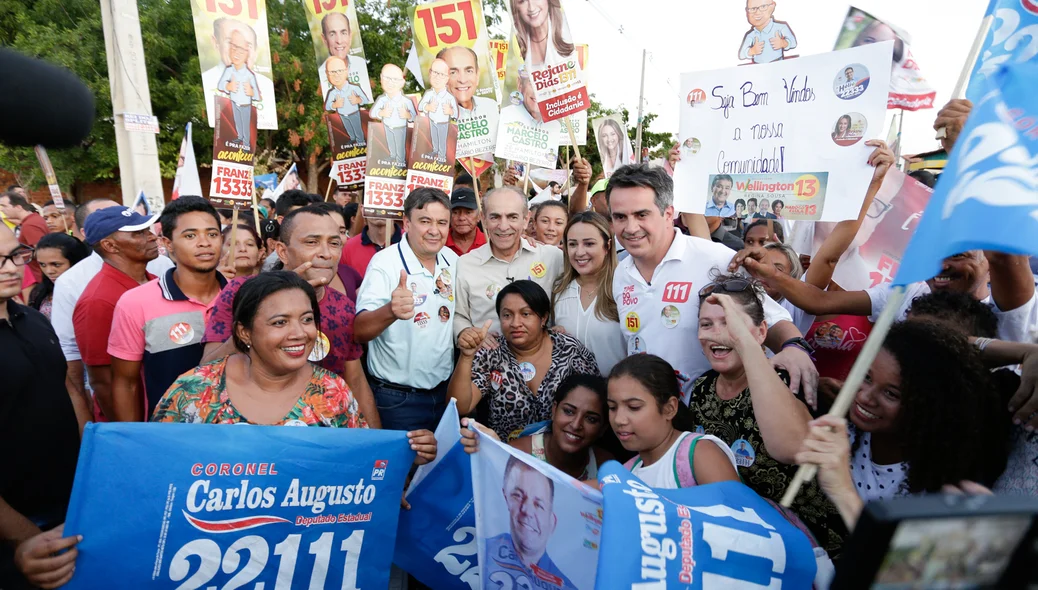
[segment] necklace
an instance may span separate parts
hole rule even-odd
[[[544,37],[541,39],[535,39],[534,42],[537,43],[541,43],[547,40],[548,36],[549,36],[549,32],[546,32]]]

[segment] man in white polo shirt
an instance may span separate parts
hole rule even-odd
[[[684,402],[688,403],[693,381],[711,367],[698,342],[699,291],[711,282],[713,274],[723,274],[735,251],[709,240],[683,235],[674,227],[673,182],[662,168],[636,165],[622,167],[613,173],[606,190],[606,198],[610,208],[613,229],[630,256],[619,264],[614,274],[613,293],[630,354],[651,353],[666,359],[676,370],[682,385]],[[789,371],[794,392],[802,386],[807,399],[813,399],[818,374],[809,355],[810,349],[784,309],[768,297],[764,305],[766,321],[769,327],[766,344],[777,353],[772,363]]]
[[[354,340],[359,343],[370,342],[367,359],[371,386],[384,429],[403,430],[434,429],[445,408],[447,387],[453,365],[453,347],[452,320],[455,312],[458,256],[445,246],[450,223],[450,200],[443,191],[426,187],[414,190],[404,201],[404,239],[378,252],[372,258],[357,295]]]
[[[511,185],[491,190],[484,198],[483,223],[488,243],[462,256],[459,262],[459,279],[457,285],[457,313],[454,319],[454,338],[466,328],[482,326],[487,319],[492,320],[491,333],[498,332],[500,325],[496,310],[496,296],[503,287],[517,280],[532,280],[542,287],[546,293],[551,293],[554,281],[563,271],[563,256],[560,248],[548,245],[532,245],[521,236],[528,221],[529,212],[527,200],[520,190]]]

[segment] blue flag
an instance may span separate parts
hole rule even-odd
[[[476,524],[473,494],[471,461],[460,443],[460,422],[456,407],[456,401],[452,398],[436,429],[437,455],[434,461],[418,468],[405,497],[412,508],[400,514],[393,562],[427,586],[440,590],[478,590],[480,586],[477,557]]]
[[[815,577],[816,563],[811,545],[805,534],[791,524],[767,502],[743,484],[736,482],[724,482],[675,490],[651,489],[614,460],[600,467],[599,479],[604,497],[604,520],[597,572],[597,589],[638,588],[645,590],[688,588],[768,587],[779,588],[810,588]]]
[[[904,285],[929,279],[940,272],[941,261],[948,256],[974,249],[988,249],[1011,254],[1038,254],[1038,104],[1034,90],[1034,81],[1038,75],[1038,64],[1030,63],[1006,67],[995,74],[989,92],[976,104],[949,157],[949,163],[942,175],[903,257],[894,285]]]
[[[973,69],[965,97],[975,103],[982,99],[990,86],[991,80],[1002,66],[1031,61],[1038,55],[1038,0],[991,0],[986,13],[993,16],[994,20],[979,54]]]
[[[64,534],[83,536],[70,589],[209,588],[385,588],[388,584],[390,560],[404,482],[414,457],[404,432],[358,429],[305,428],[277,426],[110,423],[86,426]]]

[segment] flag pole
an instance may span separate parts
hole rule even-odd
[[[903,125],[904,110],[903,108],[898,110],[900,111],[899,119],[896,143],[895,162],[895,167],[900,170],[902,168],[901,163],[902,129]]]
[[[978,57],[982,46],[993,23],[994,15],[988,14],[983,20],[977,32],[975,39],[951,96],[952,99],[958,99],[963,98],[974,66]],[[943,127],[937,130],[936,139],[943,139],[947,137],[946,129]]]
[[[859,388],[879,351],[900,308],[905,296],[905,288],[901,285],[892,289],[884,308],[872,329],[861,352],[855,361],[842,388],[828,413],[829,416],[844,417],[852,405]],[[798,469],[793,479],[790,483],[781,501],[783,507],[790,507],[803,484],[807,483],[816,476],[818,467],[813,464],[802,464]]]
[[[636,162],[642,164],[641,154],[642,150],[642,140],[643,126],[642,122],[643,116],[645,73],[646,60],[647,56],[647,50],[643,49],[641,73],[640,91],[639,96],[638,115],[636,137],[636,150],[635,154]]]

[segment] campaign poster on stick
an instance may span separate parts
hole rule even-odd
[[[548,588],[566,590],[594,589],[602,522],[602,496],[597,490],[577,481],[539,459],[478,433],[479,451],[471,456],[480,572],[483,588]]]
[[[509,106],[502,110],[498,134],[499,139],[495,155],[500,158],[547,168],[556,168],[559,140],[559,126],[553,122],[541,123],[534,120],[523,103]]]
[[[47,183],[49,192],[56,207],[62,211],[65,207],[60,188],[57,181],[56,174],[45,147],[38,144],[35,148],[35,154],[43,172]]]
[[[384,94],[378,97],[372,107],[368,127],[368,154],[364,190],[363,213],[367,217],[398,219],[403,217],[403,202],[406,195],[407,158],[412,132],[411,123],[417,119],[417,101],[403,94],[404,78],[403,70],[395,64],[384,64],[380,78]]]
[[[524,3],[513,2],[511,15],[516,48],[523,64],[523,69],[530,77],[536,97],[537,107],[543,121],[553,121],[590,109],[590,100],[582,70],[564,11],[559,2],[545,2],[542,9],[536,10]]]
[[[418,467],[404,496],[412,509],[400,513],[393,563],[405,570],[427,586],[441,590],[480,590],[479,579],[471,462],[460,442],[460,421],[455,402],[452,398],[436,429],[437,457],[433,462]]]
[[[805,534],[756,493],[740,482],[724,482],[674,490],[652,489],[614,460],[600,467],[599,474],[607,517],[603,529],[597,576],[599,588],[811,588],[817,567],[810,541]]]
[[[500,107],[502,111],[513,105],[524,105],[534,121],[543,122],[547,125],[557,126],[558,146],[572,146],[568,125],[572,125],[577,147],[587,145],[587,111],[578,112],[569,117],[545,122],[537,106],[537,99],[533,84],[528,82],[529,78],[523,62],[516,47],[518,43],[514,43],[508,47],[506,56],[507,70],[501,85]],[[588,56],[588,46],[577,44],[574,52],[582,69]]]
[[[711,175],[708,179],[708,190],[710,195],[703,215],[714,217],[737,217],[751,219],[816,220],[820,217],[825,201],[825,188],[828,183],[827,173],[812,173]]]
[[[368,146],[365,131],[371,118],[368,110],[360,106],[364,100],[358,87],[345,80],[345,62],[336,57],[329,57],[326,62],[332,87],[325,97],[326,123],[328,129],[332,160],[328,176],[335,181],[337,186],[344,186],[349,190],[357,190],[363,186],[367,161]]]
[[[675,208],[680,212],[703,213],[709,199],[710,177],[714,175],[813,175],[819,183],[817,190],[826,196],[818,220],[837,221],[856,219],[874,171],[868,164],[869,147],[864,144],[867,138],[883,135],[893,42],[885,42],[795,59],[707,72],[682,74],[679,136],[682,158],[675,168]],[[856,81],[869,80],[861,84],[847,84],[848,69]]]
[[[194,27],[209,126],[216,127],[218,118],[226,116],[238,126],[240,140],[249,128],[277,129],[277,120],[265,0],[226,1],[208,0],[191,0]],[[230,98],[226,104],[216,101],[219,97]]]
[[[603,167],[603,171],[606,178],[610,177],[615,170],[622,166],[634,163],[634,157],[633,150],[624,121],[620,115],[612,115],[593,120],[597,147]]]
[[[418,114],[414,121],[409,147],[408,168],[406,178],[406,194],[420,187],[433,187],[450,194],[453,182],[456,148],[459,139],[458,126],[453,118],[457,111],[457,102],[447,89],[448,67],[443,59],[434,59],[431,63],[429,74],[430,83],[417,105]]]
[[[318,70],[322,97],[327,98],[332,88],[337,86],[329,76],[329,59],[335,58],[345,64],[346,73],[345,78],[348,85],[356,88],[361,96],[363,105],[372,104],[372,90],[354,0],[302,0],[306,11],[310,34],[314,47]],[[337,70],[342,68],[332,66]]]
[[[386,430],[139,423],[89,424],[85,430],[65,528],[67,535],[82,535],[75,574],[67,588],[255,588],[386,588],[404,482],[414,457],[404,432]]]
[[[932,195],[933,190],[895,168],[891,168],[887,173],[861,224],[857,234],[836,265],[832,280],[845,290],[862,290],[891,282],[899,269],[904,252]],[[799,252],[810,252],[813,256],[834,228],[836,224],[816,223],[812,224],[797,224],[793,233],[792,242]]]
[[[906,32],[855,7],[850,7],[834,49],[838,50],[887,41],[893,41],[892,65],[887,108],[912,111],[933,108],[936,92],[923,75],[910,50],[910,38]]]
[[[221,114],[217,119],[214,131],[212,173],[209,195],[209,199],[214,206],[231,208],[246,209],[252,207],[254,187],[253,175],[255,155],[253,151],[256,135],[256,119],[252,117],[250,129],[242,136],[235,124],[226,115],[231,106],[231,99],[218,96],[215,100]],[[254,113],[256,107],[249,107]]]
[[[497,102],[501,101],[502,84],[506,76],[506,69],[509,43],[505,40],[492,39],[488,41],[488,45],[490,60],[496,71],[495,86]]]

